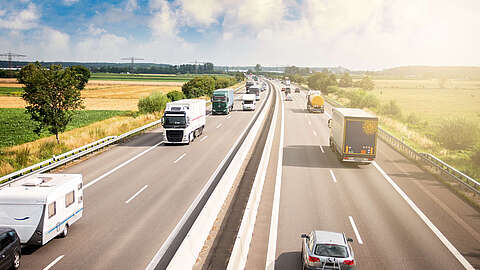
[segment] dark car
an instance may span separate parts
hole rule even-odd
[[[0,270],[9,269],[18,269],[20,265],[21,247],[19,238],[15,230],[11,228],[5,227],[0,227]]]
[[[298,88],[295,88],[295,93],[300,93],[300,88],[296,87]]]

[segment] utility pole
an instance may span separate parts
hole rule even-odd
[[[1,54],[0,53],[0,57],[6,57],[8,61],[8,68],[11,69],[12,69],[12,61],[14,58],[25,57],[27,56],[25,55],[13,53],[10,50],[9,52]]]
[[[198,64],[204,64],[207,62],[203,62],[195,60],[192,62],[187,62],[195,65],[195,73],[198,74]]]
[[[129,60],[131,61],[130,66],[131,73],[135,72],[134,71],[134,61],[139,60],[145,60],[142,58],[138,58],[133,56],[131,57],[121,58],[121,60]]]

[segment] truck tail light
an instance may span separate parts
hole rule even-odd
[[[344,260],[343,264],[351,266],[354,265],[354,260]]]
[[[310,262],[320,262],[320,259],[316,257],[310,256],[308,256],[309,263]]]

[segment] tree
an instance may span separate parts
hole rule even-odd
[[[348,74],[350,73],[344,73],[342,77],[339,82],[339,86],[342,87],[351,87],[353,83],[353,81],[350,75]]]
[[[166,96],[170,101],[175,101],[180,100],[185,98],[185,96],[183,92],[175,90],[168,92]]]
[[[71,68],[74,72],[78,74],[80,82],[81,83],[77,87],[81,90],[83,90],[87,83],[91,75],[90,71],[89,69],[85,67],[80,65],[75,65],[77,66],[72,66]]]
[[[213,92],[215,88],[215,81],[213,77],[209,76],[200,76],[194,78],[186,83],[182,86],[182,91],[187,98],[194,98],[206,95],[211,96],[212,96]]]
[[[83,75],[79,74],[75,69],[69,68],[63,69],[61,65],[52,65],[48,68],[42,67],[39,62],[25,66],[21,69],[18,75],[18,81],[26,86],[23,87],[24,91],[22,97],[27,103],[26,109],[33,120],[39,122],[39,126],[35,130],[38,134],[43,128],[47,128],[50,132],[56,136],[57,143],[59,143],[59,138],[58,134],[65,131],[67,125],[71,120],[74,114],[74,111],[84,108],[80,92],[82,84]]]
[[[307,81],[309,88],[314,89],[318,89],[325,92],[326,91],[328,86],[336,85],[336,79],[334,74],[330,74],[327,72],[319,72],[321,73],[316,73],[311,76],[307,79]]]
[[[375,86],[374,82],[373,82],[369,76],[365,76],[360,82],[360,87],[365,90],[373,90]]]
[[[262,71],[262,66],[260,64],[256,64],[255,69],[255,70],[257,74]]]
[[[167,96],[160,92],[154,92],[149,96],[141,98],[138,103],[139,112],[142,113],[158,113],[162,112],[165,108],[167,102],[171,101]]]

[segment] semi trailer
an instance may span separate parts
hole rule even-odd
[[[211,102],[212,100],[212,114],[229,114],[229,112],[233,110],[234,104],[234,90],[232,89],[224,88],[226,89],[222,89],[214,90]]]
[[[375,116],[360,109],[352,108],[332,108],[332,118],[328,120],[328,125],[330,129],[330,147],[337,155],[340,161],[345,162],[350,162],[360,164],[369,164],[376,158],[377,144],[378,118]]]
[[[307,104],[306,106],[308,111],[311,112],[317,112],[324,113],[324,100],[322,96],[320,91],[312,91],[312,90],[307,93]]]

